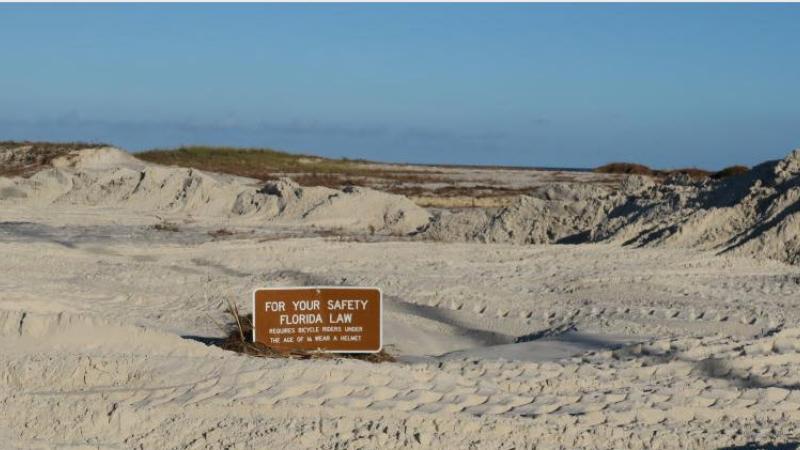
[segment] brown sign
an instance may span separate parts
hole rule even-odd
[[[273,348],[331,352],[364,353],[379,352],[382,347],[382,292],[377,288],[333,287],[304,287],[300,288],[263,288],[254,291],[253,306],[253,340]]]

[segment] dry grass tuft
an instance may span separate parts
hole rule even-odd
[[[231,236],[237,234],[237,233],[226,228],[221,228],[216,230],[208,232],[208,235],[215,239],[224,238],[222,237]]]
[[[26,177],[52,165],[52,161],[73,151],[87,149],[106,147],[108,144],[98,143],[72,142],[57,143],[52,142],[13,141],[0,141],[0,176],[22,176]]]
[[[172,232],[180,232],[180,227],[175,223],[167,221],[162,221],[158,223],[151,226],[152,229],[157,231]]]
[[[321,186],[336,189],[340,189],[347,186],[367,186],[367,181],[363,178],[354,178],[343,175],[327,173],[314,173],[299,174],[292,177],[294,181],[303,186]]]
[[[332,353],[312,352],[297,350],[288,351],[275,349],[258,342],[252,342],[250,338],[253,331],[252,314],[241,315],[236,304],[228,300],[228,311],[231,316],[232,322],[225,328],[226,336],[218,346],[223,349],[255,357],[285,358],[296,359],[334,359],[341,358],[356,359],[374,363],[395,362],[395,358],[390,355],[383,350],[377,353]]]

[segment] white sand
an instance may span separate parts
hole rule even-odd
[[[616,244],[544,245],[450,243],[390,238],[415,227],[428,216],[399,197],[373,192],[325,194],[364,196],[357,200],[331,200],[317,190],[280,183],[262,192],[248,180],[144,165],[109,150],[80,158],[25,181],[0,178],[0,398],[0,438],[11,448],[421,448],[721,448],[753,442],[778,443],[800,440],[800,269],[776,260],[676,246],[633,248]],[[203,343],[223,334],[214,323],[226,320],[225,298],[246,309],[254,286],[312,285],[379,285],[385,292],[387,350],[400,357],[400,363],[374,364],[350,360],[298,361],[248,358]],[[242,192],[262,194],[260,206],[241,214],[232,211]],[[179,224],[180,232],[157,232],[147,228],[165,218]],[[142,172],[155,181],[140,195],[132,193]],[[220,239],[207,234],[223,226],[240,233]],[[320,238],[314,229],[333,226],[344,233]],[[383,236],[369,238],[369,225]],[[160,194],[186,192],[180,199]]]

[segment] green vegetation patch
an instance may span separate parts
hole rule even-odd
[[[372,171],[361,161],[342,159],[331,159],[308,155],[288,153],[270,149],[190,146],[171,150],[158,149],[135,154],[137,158],[158,164],[197,168],[197,169],[255,178],[263,180],[274,179],[278,174],[289,173],[308,173],[324,175],[333,175],[368,176]]]

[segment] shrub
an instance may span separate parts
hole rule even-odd
[[[735,176],[738,176],[748,172],[749,170],[748,166],[738,165],[733,165],[725,168],[711,175],[711,178],[716,179],[722,179]]]
[[[594,169],[594,172],[598,173],[613,174],[625,174],[648,175],[654,175],[654,171],[648,167],[640,164],[620,162],[613,162]]]

